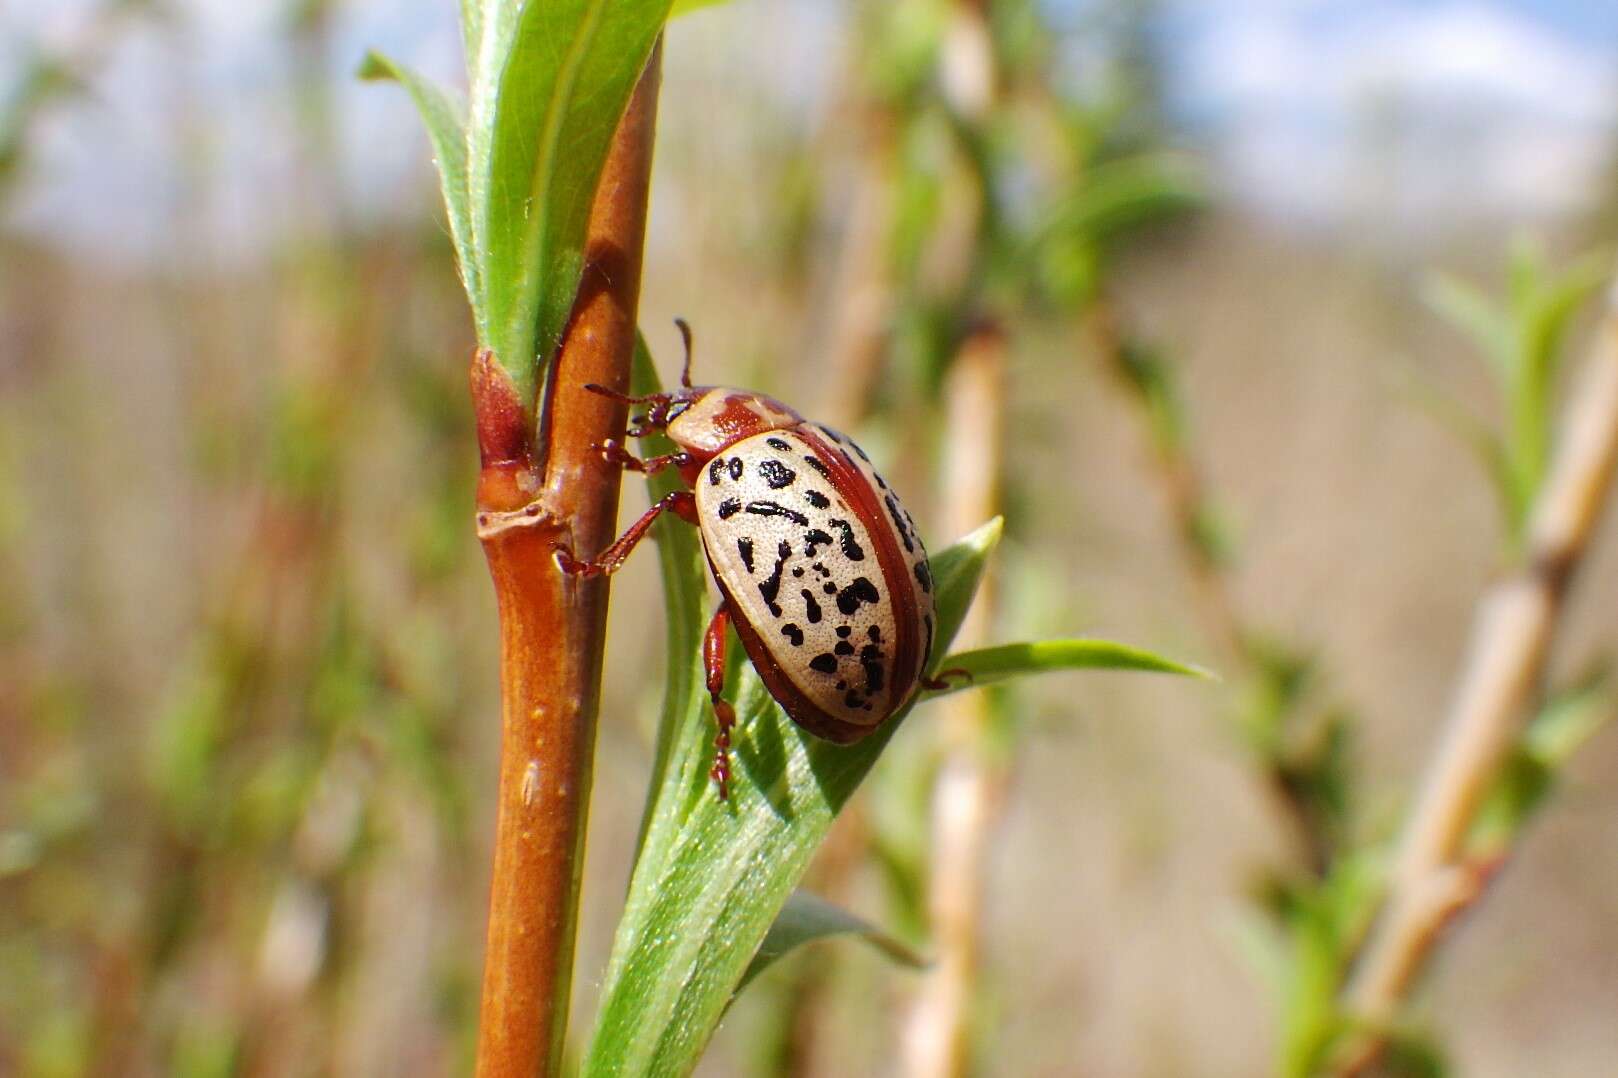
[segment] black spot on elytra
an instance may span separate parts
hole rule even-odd
[[[882,651],[876,644],[867,644],[860,650],[859,660],[866,676],[866,692],[873,696],[881,692],[885,682],[885,670],[882,664]]]
[[[836,595],[838,591],[836,584],[828,580],[823,586],[823,591],[829,595]]]
[[[830,570],[821,562],[815,562],[812,567],[821,577],[828,577],[831,575]]]
[[[871,624],[868,628],[867,634],[869,639],[874,642],[880,643],[882,639],[882,635],[880,627],[875,624]]]
[[[926,636],[926,643],[922,654],[924,663],[930,657],[932,649],[934,637],[934,623],[931,614],[928,614],[923,617]]]
[[[779,490],[791,485],[797,478],[796,473],[780,461],[773,458],[767,458],[756,464],[756,469],[772,490]]]
[[[754,570],[754,551],[752,539],[743,537],[738,539],[737,544],[739,554],[747,571],[750,575]]]
[[[834,674],[838,668],[838,658],[830,653],[821,653],[810,660],[808,665],[816,671],[828,674]]]
[[[845,691],[848,687],[847,682],[843,680],[839,680],[836,685],[836,689],[839,691]]]
[[[851,561],[863,561],[865,556],[863,549],[855,539],[853,529],[849,522],[839,519],[830,519],[827,524],[840,531],[840,543],[844,557]]]
[[[716,456],[709,465],[708,474],[710,485],[719,485],[722,480],[722,473],[725,463],[724,459]]]
[[[728,470],[730,477],[734,480],[740,480],[744,472],[744,464],[740,457],[732,457],[728,462]]]
[[[914,546],[910,530],[907,526],[901,510],[895,498],[890,494],[885,494],[884,499],[885,505],[896,530],[899,532],[906,551],[910,553],[914,553]]]
[[[851,627],[845,624],[837,627],[835,631],[837,636],[841,638],[846,638],[850,636],[851,632]]]
[[[932,590],[932,580],[928,563],[921,560],[914,565],[914,574],[923,592],[929,594]]]
[[[857,691],[851,690],[845,694],[843,701],[845,706],[851,709],[863,707],[869,711],[869,705],[865,704],[864,699]]]
[[[776,601],[778,595],[785,563],[791,555],[791,547],[783,540],[778,546],[778,556],[771,574],[758,588],[772,616],[778,618],[782,616],[782,610]]]
[[[829,479],[829,471],[827,465],[817,457],[813,456],[805,456],[805,463],[822,476]]]
[[[860,458],[868,464],[871,463],[870,459],[864,451],[860,448],[858,444],[854,442],[851,439],[846,442]]]
[[[840,656],[851,656],[855,654],[855,649],[848,641],[844,640],[839,642],[835,645],[834,652]]]
[[[793,567],[792,574],[794,578],[800,578],[805,574],[802,566]]]
[[[802,589],[801,594],[805,602],[805,611],[806,617],[810,624],[818,624],[822,618],[821,607],[811,592],[807,589]]]
[[[742,507],[741,502],[735,498],[727,498],[722,501],[717,510],[717,514],[721,520],[728,519],[741,511]]]
[[[804,635],[800,627],[793,623],[788,623],[782,627],[781,632],[791,643],[795,647],[803,645]]]
[[[746,512],[753,515],[784,517],[800,527],[808,525],[808,518],[803,514],[772,501],[762,500],[755,500],[747,504]]]
[[[766,444],[772,448],[781,451],[788,451],[792,448],[789,443],[782,439],[777,437],[771,437],[766,439]]]
[[[811,490],[806,492],[805,497],[808,502],[814,507],[818,509],[827,509],[830,505],[830,501],[822,492]]]
[[[880,601],[880,595],[876,588],[867,577],[859,576],[851,583],[837,593],[837,606],[844,615],[852,615],[857,612],[862,604],[867,603],[875,604]]]
[[[818,547],[822,545],[830,545],[833,541],[833,537],[823,529],[813,528],[805,533],[805,558],[814,558],[818,552]]]

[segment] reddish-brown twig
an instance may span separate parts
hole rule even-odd
[[[622,403],[581,389],[587,382],[627,391],[634,342],[661,49],[655,52],[619,126],[592,208],[583,278],[565,339],[547,379],[538,437],[532,436],[513,384],[490,352],[474,357],[471,378],[482,462],[476,516],[498,603],[501,639],[502,739],[496,832],[477,1059],[479,1078],[530,1078],[558,1073],[568,1012],[579,881],[591,778],[608,593],[608,580],[565,576],[554,557],[558,546],[593,554],[614,538],[620,467],[603,456],[596,444],[623,436],[627,411]]]

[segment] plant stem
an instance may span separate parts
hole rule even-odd
[[[1152,401],[1146,396],[1138,379],[1131,373],[1128,349],[1114,304],[1104,296],[1093,301],[1086,315],[1084,329],[1101,361],[1129,395],[1152,439],[1157,476],[1174,526],[1177,541],[1195,590],[1198,611],[1207,633],[1226,658],[1247,665],[1251,658],[1237,605],[1222,567],[1209,549],[1203,533],[1210,507],[1200,472],[1182,433],[1170,439],[1153,430]]]
[[[837,294],[831,306],[833,312],[827,363],[830,373],[822,412],[835,427],[854,428],[866,420],[880,377],[897,302],[889,259],[895,200],[894,122],[880,107],[868,104],[860,118],[859,171],[837,271]]]
[[[1608,495],[1618,455],[1618,286],[1615,282],[1581,386],[1573,398],[1562,440],[1530,519],[1528,554],[1519,570],[1495,586],[1479,605],[1468,660],[1442,737],[1408,820],[1379,919],[1345,993],[1353,1011],[1379,1024],[1390,1018],[1434,945],[1444,924],[1479,895],[1492,867],[1467,857],[1466,841],[1479,808],[1497,776],[1538,690],[1572,576],[1588,547]],[[1343,1070],[1355,1074],[1376,1056],[1377,1043],[1364,1044]]]
[[[1206,633],[1225,661],[1246,675],[1257,675],[1262,661],[1254,646],[1255,636],[1245,625],[1225,570],[1208,545],[1204,526],[1212,511],[1201,473],[1183,431],[1154,429],[1154,403],[1138,377],[1131,371],[1129,353],[1113,304],[1103,296],[1093,303],[1084,324],[1092,346],[1134,404],[1153,441],[1153,463],[1174,529],[1176,542],[1194,590],[1197,608]],[[1289,777],[1284,756],[1266,754],[1260,758],[1264,788],[1279,818],[1289,832],[1300,863],[1318,878],[1326,872],[1331,856],[1331,841]]]
[[[476,1070],[480,1078],[528,1078],[558,1074],[568,1013],[579,885],[591,779],[608,595],[607,579],[582,580],[562,574],[554,556],[558,546],[593,554],[614,538],[621,471],[594,447],[624,433],[625,405],[582,390],[590,382],[626,392],[634,344],[660,64],[661,47],[655,50],[617,130],[591,210],[584,274],[568,330],[546,382],[537,438],[527,428],[524,404],[501,365],[486,349],[474,357],[471,379],[482,463],[477,496],[477,522],[497,597],[501,638],[502,738],[496,831]]]
[[[968,1071],[987,859],[1007,780],[1005,761],[991,743],[992,703],[989,693],[963,693],[940,702],[948,748],[934,789],[928,909],[935,957],[903,1030],[902,1072],[914,1078],[959,1075]],[[982,327],[967,338],[954,361],[946,387],[948,414],[945,428],[951,432],[942,473],[950,477],[944,511],[946,534],[961,534],[997,513],[1003,420],[1005,339],[998,327]],[[960,648],[986,644],[993,606],[990,577],[986,575],[956,642]]]

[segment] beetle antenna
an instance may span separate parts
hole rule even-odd
[[[676,317],[674,321],[681,335],[684,345],[685,358],[681,376],[681,383],[684,388],[692,388],[692,381],[691,377],[693,336],[689,324],[682,317]]]
[[[587,383],[582,387],[587,391],[624,403],[633,405],[646,404],[654,404],[667,400],[667,394],[652,394],[641,396],[636,396],[623,393],[595,383]]]

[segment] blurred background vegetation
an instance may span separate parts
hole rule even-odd
[[[1354,855],[1391,838],[1445,710],[1478,595],[1515,558],[1558,406],[1611,255],[1618,190],[1618,16],[1581,3],[1090,0],[735,0],[678,20],[669,33],[641,321],[671,371],[676,313],[695,324],[699,379],[758,386],[857,432],[937,546],[950,518],[948,376],[986,332],[1003,341],[1002,545],[993,602],[997,637],[1078,631],[1133,641],[1219,668],[1218,690],[1108,675],[1060,675],[991,698],[975,750],[996,778],[972,1053],[981,1074],[1246,1075],[1298,1064],[1318,1032],[1308,957],[1335,934]],[[474,465],[463,372],[472,341],[423,139],[403,98],[351,78],[369,44],[453,80],[459,49],[451,3],[23,0],[0,7],[0,1074],[433,1074],[466,1069],[475,1014],[497,747],[493,604],[469,521]],[[1590,735],[1613,710],[1600,665],[1615,641],[1618,536],[1599,535],[1551,662],[1555,725],[1517,769],[1560,778],[1555,806],[1518,839],[1520,788],[1484,840],[1516,842],[1512,862],[1443,950],[1410,1016],[1465,1075],[1600,1074],[1618,1051],[1618,741]],[[863,948],[832,943],[782,961],[731,1012],[703,1074],[876,1074],[890,1066],[918,978]],[[574,1014],[591,1015],[641,809],[661,667],[653,559],[633,560],[615,588]],[[928,792],[949,746],[926,710],[907,726],[826,848],[810,884],[913,942],[927,943]]]

